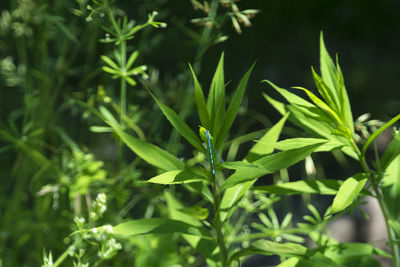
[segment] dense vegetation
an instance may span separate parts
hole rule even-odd
[[[395,124],[400,119],[396,90],[399,28],[396,21],[398,3],[374,3],[361,14],[356,3],[288,3],[280,1],[254,1],[212,0],[208,1],[20,0],[1,3],[0,30],[0,178],[0,266],[349,266],[356,263],[360,266],[378,266],[386,260],[400,267],[400,210],[397,204],[400,199],[400,136]],[[328,225],[345,215],[369,217],[362,209],[366,197],[373,197],[379,204],[387,232],[386,249],[361,240],[342,243],[331,236]],[[371,21],[368,16],[383,6],[387,12],[378,16],[382,29]],[[369,111],[381,120],[370,119]],[[387,144],[378,141],[386,136]]]

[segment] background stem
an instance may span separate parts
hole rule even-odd
[[[214,210],[214,216],[213,225],[217,235],[217,243],[219,247],[220,251],[220,255],[222,267],[227,267],[228,265],[228,257],[227,250],[225,244],[224,236],[222,230],[222,223],[220,219],[219,209],[220,205],[220,196],[217,183],[215,174],[212,174],[213,184],[213,188]]]

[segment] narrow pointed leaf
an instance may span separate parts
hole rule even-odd
[[[245,194],[252,186],[255,182],[257,180],[253,180],[245,182],[236,185],[225,190],[221,201],[220,208],[220,215],[221,221],[225,221],[228,217],[229,219],[229,214],[232,213],[237,206],[236,204],[238,203]]]
[[[107,66],[103,66],[102,69],[104,71],[111,74],[115,75],[119,75],[120,73],[120,71],[118,70],[116,70]]]
[[[171,170],[173,171],[168,171],[161,174],[148,180],[147,181],[147,182],[166,185],[167,184],[179,184],[197,182],[204,180],[206,178],[197,176],[192,173],[186,171],[180,170]]]
[[[344,118],[346,126],[351,130],[352,135],[354,135],[354,124],[353,117],[351,109],[351,107],[346,88],[345,88],[343,75],[340,67],[338,62],[338,58],[337,57],[336,61],[338,88],[338,92],[339,98],[341,105],[340,111],[342,119],[343,118]]]
[[[112,68],[116,70],[119,70],[120,69],[118,65],[110,58],[107,56],[103,55],[102,54],[101,59],[106,63]]]
[[[221,164],[226,168],[230,169],[231,168],[236,170],[234,174],[233,174],[226,180],[222,186],[222,189],[226,189],[234,186],[238,184],[256,179],[262,176],[276,171],[285,168],[287,168],[303,159],[324,143],[319,144],[315,144],[298,149],[296,149],[280,152],[270,155],[264,157],[251,163],[239,162],[232,162]]]
[[[194,83],[195,95],[197,107],[198,112],[201,123],[205,128],[209,129],[210,128],[209,119],[210,121],[209,114],[202,89],[192,68],[190,64],[189,65],[192,74]]]
[[[323,34],[321,31],[320,38],[320,66],[322,79],[327,86],[327,88],[331,90],[331,91],[330,95],[334,97],[333,101],[337,104],[335,106],[339,107],[340,105],[340,101],[339,101],[337,88],[338,88],[337,80],[337,76],[336,69],[331,57],[329,55],[326,49],[323,38]]]
[[[251,243],[250,248],[243,249],[238,252],[234,253],[231,258],[231,261],[235,260],[247,255],[252,254],[274,255],[289,256],[303,256],[307,253],[307,248],[299,244],[295,243],[282,243],[266,240],[258,240]]]
[[[332,195],[336,194],[341,184],[341,181],[334,179],[311,179],[307,180],[304,180],[292,182],[276,184],[277,185],[262,186],[258,186],[253,188],[253,190],[262,191],[268,193],[286,195],[302,194],[306,193],[309,194]]]
[[[137,84],[137,82],[135,80],[128,76],[126,76],[125,79],[131,86],[136,86]]]
[[[226,113],[224,115],[222,120],[220,124],[216,125],[217,132],[216,139],[216,148],[220,151],[224,140],[231,127],[234,120],[237,114],[244,95],[248,80],[253,69],[255,65],[255,62],[241,79],[235,91]]]
[[[121,129],[118,123],[108,110],[103,107],[100,107],[100,111],[104,118],[107,124],[108,124],[112,127],[114,131],[129,148],[141,158],[150,164],[166,171],[171,170],[176,170],[178,169],[183,170],[184,166],[183,162],[178,159],[174,156],[168,152],[154,145],[141,140],[126,133]]]
[[[285,89],[279,87],[270,81],[266,80],[262,81],[267,83],[283,96],[289,103],[293,105],[300,106],[308,108],[312,108],[316,106],[315,105],[292,93]]]
[[[341,148],[344,144],[336,140],[328,140],[320,138],[289,138],[291,139],[286,139],[276,143],[275,147],[276,149],[284,151],[296,148],[298,148],[313,144],[317,144],[322,142],[326,142],[314,151],[316,152],[330,151]]]
[[[210,115],[210,126],[211,133],[214,133],[214,129],[216,122],[221,122],[223,117],[225,101],[225,93],[224,70],[224,53],[222,53],[216,70],[212,81],[210,91],[208,96],[207,105]]]
[[[400,114],[393,118],[388,122],[382,126],[369,137],[364,145],[362,149],[362,154],[365,155],[367,149],[373,140],[377,137],[386,129],[392,125],[397,121],[400,119]]]
[[[204,146],[203,148],[202,143],[200,140],[197,136],[191,129],[179,116],[176,112],[162,103],[152,94],[150,90],[148,90],[149,94],[151,95],[158,105],[165,116],[179,133],[194,147],[198,150],[204,152]]]
[[[339,124],[341,124],[341,121],[337,114],[336,114],[334,110],[333,110],[324,102],[319,98],[312,93],[312,92],[307,89],[300,87],[295,87],[293,88],[299,89],[305,92],[309,98],[313,101],[316,106],[317,106],[335,121]]]
[[[127,62],[126,66],[126,70],[129,70],[137,58],[139,54],[139,52],[138,51],[134,51],[130,56]]]
[[[338,106],[337,108],[335,101],[334,100],[334,96],[332,92],[332,89],[328,88],[328,87],[324,82],[320,76],[316,73],[313,67],[310,69],[312,70],[313,78],[319,92],[328,105],[334,109],[335,111],[339,111],[340,110]]]
[[[276,143],[279,137],[284,124],[286,121],[289,115],[289,113],[288,113],[277,123],[262,137],[261,137],[251,149],[245,159],[250,162],[252,162],[258,159],[262,156],[272,153],[276,145]]]
[[[194,226],[183,222],[164,218],[151,218],[149,219],[141,219],[128,221],[117,225],[113,227],[114,234],[128,237],[137,235],[150,234],[171,234],[178,233],[199,236],[203,238],[211,239],[211,237],[208,232],[208,231],[201,227]]]
[[[182,211],[186,209],[170,192],[166,191],[164,195],[167,202],[168,209],[168,213],[171,219],[179,221],[190,224],[195,226],[202,227],[202,224],[200,220]],[[209,259],[214,257],[213,253],[217,245],[214,240],[212,240],[198,236],[183,234],[183,238],[188,242],[188,244],[201,253],[204,257]]]

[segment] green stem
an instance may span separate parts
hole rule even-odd
[[[69,254],[70,250],[74,248],[75,244],[75,241],[74,244],[70,245],[56,261],[52,266],[55,267],[59,266],[67,257]]]
[[[227,250],[225,244],[224,236],[222,230],[222,223],[220,219],[220,210],[219,212],[220,204],[220,195],[218,191],[218,187],[216,179],[215,174],[212,174],[213,184],[213,188],[214,210],[214,218],[213,222],[214,228],[216,232],[217,238],[217,243],[219,247],[220,251],[220,255],[222,267],[228,267],[228,257]]]
[[[361,153],[357,146],[352,141],[353,147],[357,148],[356,152],[359,156],[359,160],[362,168],[363,168],[364,172],[368,174],[368,178],[371,184],[377,200],[383,215],[386,226],[389,241],[392,253],[393,262],[393,266],[400,267],[400,249],[399,245],[396,241],[396,235],[389,223],[390,218],[388,208],[385,202],[381,191],[377,183],[377,178],[375,174],[369,167],[365,159],[365,154]]]
[[[126,87],[127,89],[126,80],[122,77],[121,77],[120,106],[121,110],[120,111],[120,122],[123,127],[125,123],[123,119],[125,117],[126,111]],[[126,41],[122,40],[120,44],[120,52],[121,60],[120,65],[122,73],[126,73]]]
[[[112,24],[117,36],[118,36],[119,41],[120,55],[120,59],[119,66],[121,70],[122,74],[126,72],[126,41],[117,22],[116,22],[113,14],[109,6],[106,6],[107,13],[111,23]],[[124,78],[125,77],[121,77],[120,92],[120,121],[121,125],[124,125],[124,121],[123,119],[126,113],[126,82]]]

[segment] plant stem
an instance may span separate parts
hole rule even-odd
[[[228,257],[227,250],[225,245],[224,236],[222,230],[222,224],[220,218],[220,214],[219,210],[220,206],[220,196],[216,179],[215,174],[212,174],[213,184],[213,188],[214,210],[214,218],[213,223],[217,236],[217,243],[219,247],[220,251],[220,255],[222,267],[228,267]]]
[[[399,243],[396,242],[396,237],[395,233],[391,227],[389,222],[390,218],[388,209],[384,200],[383,196],[377,183],[377,177],[375,173],[370,169],[365,159],[365,155],[361,153],[356,145],[352,142],[356,148],[356,152],[359,156],[359,160],[362,168],[363,168],[364,172],[368,174],[368,178],[371,184],[377,200],[383,215],[385,222],[389,241],[392,253],[393,262],[393,266],[400,267],[400,250]]]
[[[70,245],[56,261],[52,266],[55,267],[59,266],[67,257],[68,256],[71,249],[75,246],[75,241],[74,244]]]
[[[120,109],[121,107],[120,114],[120,123],[123,127],[125,123],[123,119],[126,113],[126,89],[127,87],[125,78],[121,77],[121,82],[120,101]],[[120,49],[121,63],[120,61],[121,66],[121,70],[124,74],[126,71],[126,41],[122,40],[120,44]]]

